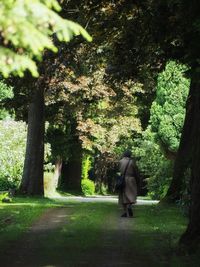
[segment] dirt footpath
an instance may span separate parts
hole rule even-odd
[[[0,266],[5,267],[33,267],[31,266],[37,267],[42,266],[39,259],[37,260],[37,251],[43,248],[41,246],[50,233],[52,233],[63,226],[63,225],[67,223],[67,219],[69,215],[68,208],[63,207],[59,208],[50,208],[40,217],[38,221],[33,224],[23,236],[20,240],[12,243],[10,247],[5,253],[3,257],[0,262],[1,262]]]
[[[70,207],[69,203],[69,207],[53,208],[46,211],[39,219],[36,223],[34,223],[28,231],[20,240],[12,244],[3,257],[0,262],[0,266],[5,267],[123,267],[128,267],[133,266],[140,267],[152,265],[152,259],[148,259],[148,255],[143,255],[143,252],[138,250],[132,242],[134,238],[134,218],[120,218],[120,212],[115,204],[113,204],[111,211],[102,219],[104,227],[92,246],[93,247],[83,247],[81,237],[79,241],[77,238],[79,237],[78,233],[69,233],[63,238],[62,231],[63,227],[70,223],[70,219],[76,209],[76,205]],[[76,244],[68,242],[67,238],[76,238]],[[88,221],[88,227],[87,231],[90,231],[90,226]],[[73,251],[74,255],[70,255],[71,251]],[[169,266],[165,264],[161,266]]]

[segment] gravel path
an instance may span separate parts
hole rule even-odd
[[[97,196],[91,197],[73,196],[69,196],[67,197],[58,197],[54,199],[56,199],[66,201],[70,201],[85,202],[110,202],[117,203],[118,201],[118,197],[116,196]],[[146,200],[138,199],[137,201],[137,205],[149,205],[156,204],[160,201],[154,200]]]

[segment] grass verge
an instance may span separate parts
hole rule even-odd
[[[0,244],[0,248],[4,247],[11,242],[18,239],[21,234],[25,232],[30,225],[43,213],[45,209],[59,205],[53,201],[49,199],[43,198],[29,198],[23,197],[25,198],[14,198],[11,203],[0,203],[0,237],[1,235]]]
[[[1,204],[0,207],[1,236],[0,245],[8,245],[10,241],[18,239],[23,232],[26,231],[27,227],[43,213],[45,209],[59,206],[63,206],[67,207],[67,211],[66,223],[61,228],[38,237],[39,243],[33,246],[36,250],[34,254],[37,258],[32,259],[33,266],[64,266],[80,266],[77,264],[91,264],[89,266],[93,266],[101,260],[104,260],[105,253],[112,251],[111,255],[115,258],[115,253],[121,253],[121,247],[125,252],[125,256],[123,260],[127,259],[135,264],[141,264],[136,266],[148,266],[146,264],[153,266],[165,266],[180,267],[190,266],[194,267],[199,266],[199,254],[179,256],[176,253],[176,248],[179,237],[184,231],[187,224],[187,218],[183,216],[179,209],[175,206],[147,205],[139,205],[135,207],[135,217],[132,219],[124,219],[119,218],[120,212],[117,207],[116,203],[103,203],[87,202],[81,203],[70,201],[66,202],[63,200],[56,202],[52,200],[44,199],[16,198],[12,204]]]

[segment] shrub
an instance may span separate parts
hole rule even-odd
[[[1,194],[0,195],[0,201],[5,203],[9,203],[12,202],[12,198],[8,196],[10,195],[7,193],[3,193]]]
[[[94,195],[95,191],[95,186],[94,182],[88,179],[82,179],[81,184],[82,191],[84,195],[85,196],[90,195]]]
[[[85,155],[83,156],[82,165],[82,179],[86,179],[90,178],[88,176],[88,174],[91,168],[91,159],[89,155]]]
[[[143,132],[141,138],[137,140],[137,144],[134,149],[134,153],[137,159],[137,164],[141,174],[146,178],[147,183],[148,195],[153,199],[160,199],[164,196],[168,189],[171,179],[172,175],[173,163],[165,158],[161,151],[159,146],[155,140],[155,133],[152,133],[148,127],[147,130]]]
[[[21,122],[16,122],[12,120],[7,121],[0,121],[0,191],[8,190],[10,188],[17,188],[20,182],[23,169],[25,151],[26,137],[26,127],[25,123]]]
[[[12,87],[8,86],[5,82],[5,81],[0,79],[0,100],[3,104],[4,99],[5,100],[13,97],[13,92]],[[9,113],[9,111],[2,107],[3,105],[0,108],[0,119],[2,120],[6,118],[10,118],[11,117]]]

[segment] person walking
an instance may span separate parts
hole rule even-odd
[[[134,161],[131,157],[131,151],[128,150],[124,152],[123,157],[119,162],[119,170],[122,176],[123,174],[124,176],[124,180],[125,184],[123,189],[119,192],[119,204],[122,205],[124,212],[121,216],[122,217],[133,217],[133,214],[132,205],[136,203],[137,199],[137,182],[139,181],[139,177],[136,165]]]

